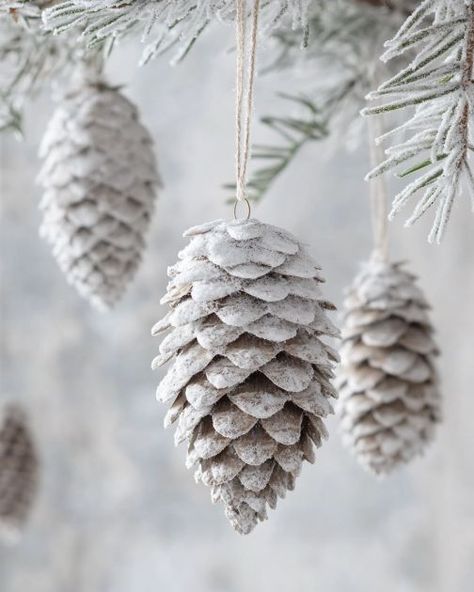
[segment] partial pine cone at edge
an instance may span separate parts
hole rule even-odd
[[[162,302],[170,304],[171,310],[153,329],[153,334],[170,331],[160,345],[160,355],[152,362],[155,368],[171,360],[172,364],[158,388],[157,398],[171,405],[164,424],[177,423],[175,442],[188,442],[187,467],[196,467],[195,478],[210,487],[212,500],[223,502],[228,519],[238,532],[246,534],[267,517],[267,507],[275,508],[278,499],[292,489],[303,461],[314,462],[314,446],[319,447],[327,435],[323,420],[332,411],[331,400],[337,395],[330,381],[338,354],[320,338],[338,336],[338,331],[327,317],[327,310],[335,309],[320,293],[321,271],[298,240],[282,229],[252,219],[247,221],[216,221],[190,229],[185,234],[191,241],[179,254],[179,262],[167,271],[171,280]]]
[[[440,418],[440,400],[438,379],[434,359],[438,352],[428,314],[429,305],[416,283],[416,277],[403,269],[400,263],[369,262],[355,280],[345,301],[341,362],[337,381],[340,388],[340,410],[343,438],[363,466],[378,474],[388,473],[422,453],[433,437],[434,429]]]
[[[27,519],[36,494],[38,482],[38,460],[34,442],[23,410],[13,403],[3,403],[0,407],[0,539],[5,543],[15,542],[19,535]]]

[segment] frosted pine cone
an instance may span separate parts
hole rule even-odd
[[[37,484],[38,463],[34,446],[24,414],[17,406],[9,404],[1,406],[0,413],[0,537],[9,540],[17,536],[27,518],[36,492]]]
[[[369,262],[355,280],[346,300],[341,353],[341,364],[339,373],[341,422],[344,440],[353,450],[361,464],[378,474],[387,473],[421,453],[432,438],[435,425],[440,420],[440,401],[437,376],[432,359],[438,352],[432,336],[433,331],[427,313],[428,305],[422,293],[415,283],[416,277],[403,270],[400,264]]]
[[[41,205],[44,215],[41,233],[52,246],[54,255],[68,280],[82,295],[99,308],[109,308],[120,298],[137,270],[145,244],[144,236],[153,212],[156,187],[158,180],[151,138],[147,130],[141,125],[136,107],[117,90],[106,85],[99,76],[86,74],[79,79],[64,97],[51,120],[40,149],[40,155],[46,158],[38,180],[46,190]]]
[[[336,395],[330,381],[337,354],[320,339],[325,335],[336,336],[338,331],[327,318],[326,311],[335,308],[322,298],[319,285],[322,280],[320,270],[299,242],[284,230],[254,220],[229,222],[217,221],[190,229],[184,234],[192,240],[179,255],[179,262],[168,270],[170,278],[167,294],[162,301],[170,304],[172,310],[153,328],[153,334],[172,330],[160,345],[160,354],[152,363],[155,368],[172,359],[173,364],[157,389],[157,398],[172,405],[165,419],[165,426],[177,421],[175,443],[188,442],[187,467],[196,466],[195,478],[210,487],[213,501],[222,501],[231,524],[239,533],[248,534],[266,515],[267,505],[274,509],[278,498],[293,488],[303,460],[314,462],[314,445],[319,446],[327,434],[322,419],[333,411],[329,400]]]

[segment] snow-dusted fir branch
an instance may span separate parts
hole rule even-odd
[[[253,145],[252,156],[255,165],[247,185],[250,197],[255,200],[261,199],[280,175],[286,171],[308,143],[326,138],[329,134],[340,140],[341,136],[351,144],[365,135],[360,133],[360,110],[364,104],[364,97],[371,88],[372,74],[384,41],[394,35],[413,6],[413,0],[400,0],[387,6],[384,1],[370,2],[363,0],[313,0],[311,16],[308,20],[307,35],[307,46],[302,51],[301,42],[303,31],[284,29],[274,32],[270,55],[270,65],[261,67],[263,72],[270,70],[286,71],[286,80],[292,72],[291,86],[299,90],[280,94],[286,99],[287,113],[262,117],[261,121],[271,133],[270,142]],[[391,64],[390,68],[394,73],[396,64]]]
[[[21,133],[22,110],[26,101],[45,84],[49,83],[69,67],[79,49],[77,43],[73,43],[69,35],[59,39],[45,33],[42,28],[41,9],[47,2],[38,0],[37,2],[13,1],[0,4],[0,131],[8,130]]]
[[[307,143],[325,138],[328,134],[326,122],[327,114],[323,111],[308,98],[301,96],[286,95],[282,93],[278,95],[294,107],[296,106],[300,111],[300,115],[284,116],[265,116],[260,119],[261,123],[272,132],[278,144],[254,144],[252,148],[252,160],[260,165],[253,171],[247,183],[247,198],[253,201],[259,201],[267,192],[278,177],[282,174],[298,155]],[[235,183],[225,185],[226,188],[232,190],[234,197],[236,188]]]
[[[142,60],[142,64],[176,45],[178,50],[175,60],[179,61],[189,50],[196,40],[212,21],[219,20],[226,22],[234,20],[235,10],[235,0],[66,0],[59,3],[44,12],[43,17],[47,28],[59,33],[72,27],[78,27],[91,46],[109,39],[113,39],[141,29],[143,40],[146,44]],[[311,0],[266,0],[262,3],[261,24],[263,30],[272,30],[283,21],[289,21],[293,27],[304,27]]]
[[[17,20],[21,20],[26,24],[29,18],[38,18],[42,14],[38,3],[32,1],[18,0],[4,0],[0,5],[0,16],[7,14]]]
[[[369,174],[368,179],[396,168],[400,177],[417,175],[395,198],[390,216],[394,216],[416,195],[422,194],[406,224],[410,226],[432,206],[436,206],[434,223],[428,241],[440,242],[445,232],[455,198],[460,193],[463,178],[471,194],[474,210],[474,176],[469,162],[473,149],[474,82],[473,77],[474,49],[474,0],[424,0],[405,22],[395,37],[386,44],[387,49],[381,60],[386,61],[412,50],[416,52],[416,58],[407,66],[369,95],[370,99],[382,99],[381,105],[364,109],[364,114],[373,115],[415,106],[414,115],[406,122],[381,137],[379,141],[390,140],[400,131],[404,140],[386,149],[387,159]]]

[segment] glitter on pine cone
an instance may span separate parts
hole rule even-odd
[[[365,265],[350,289],[346,298],[342,332],[341,361],[337,377],[340,399],[339,403],[343,440],[352,450],[362,465],[377,474],[386,474],[423,453],[433,434],[436,423],[440,420],[440,401],[438,380],[433,359],[438,353],[428,315],[429,305],[415,282],[416,277],[402,269],[402,264],[372,261]]]
[[[14,404],[3,404],[0,409],[0,539],[5,542],[14,542],[18,538],[27,519],[36,493],[38,476],[38,462],[34,444],[23,411]]]
[[[158,399],[171,405],[164,425],[176,422],[175,443],[188,442],[187,467],[196,466],[195,479],[210,487],[213,502],[221,501],[232,525],[240,534],[248,534],[258,522],[267,518],[267,506],[274,509],[278,499],[293,489],[303,461],[314,462],[314,446],[319,447],[327,435],[323,420],[332,410],[331,401],[336,395],[331,380],[337,353],[320,339],[325,336],[337,337],[338,332],[325,313],[335,307],[322,297],[319,284],[323,281],[318,267],[298,240],[282,229],[251,219],[244,221],[216,221],[192,228],[184,234],[191,242],[178,254],[179,262],[167,270],[171,280],[162,303],[168,303],[172,310],[152,329],[154,335],[171,330],[160,345],[160,355],[152,362],[155,369],[172,359],[172,365],[156,391]]]
[[[38,181],[46,189],[40,206],[44,215],[40,233],[51,244],[54,256],[69,282],[92,304],[100,309],[108,309],[118,301],[133,278],[140,263],[145,245],[145,236],[154,208],[156,188],[159,184],[151,135],[140,122],[137,108],[116,89],[106,85],[98,72],[84,65],[63,97],[49,124],[40,149],[44,161]]]

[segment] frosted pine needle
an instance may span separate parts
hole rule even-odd
[[[212,21],[219,20],[226,22],[234,20],[235,4],[233,0],[66,0],[44,11],[43,17],[47,27],[58,33],[77,26],[92,46],[109,38],[113,39],[135,30],[141,31],[146,45],[143,55],[142,64],[177,44],[179,48],[175,61],[184,57],[196,40]],[[268,0],[262,3],[261,25],[263,30],[269,31],[279,26],[282,21],[290,21],[291,26],[304,28],[310,0]]]
[[[82,50],[82,44],[77,43],[75,37],[68,34],[60,39],[44,32],[42,26],[40,6],[44,3],[38,2],[10,1],[0,3],[0,131],[7,130],[21,132],[22,111],[27,100],[32,98],[48,83],[59,78],[76,59],[76,54]]]
[[[390,216],[394,216],[416,195],[421,195],[406,225],[412,225],[432,206],[436,206],[434,223],[428,240],[440,242],[445,232],[456,196],[460,193],[463,180],[474,197],[474,180],[469,161],[473,151],[472,122],[474,106],[473,82],[474,44],[474,0],[424,0],[407,19],[393,39],[386,43],[387,49],[381,60],[386,61],[412,50],[416,56],[411,63],[369,95],[368,99],[382,99],[382,104],[364,109],[363,114],[372,115],[415,106],[414,116],[394,131],[406,137],[404,141],[386,149],[387,159],[368,174],[368,179],[396,168],[399,177],[417,175],[395,198]],[[380,141],[394,136],[390,131]]]

